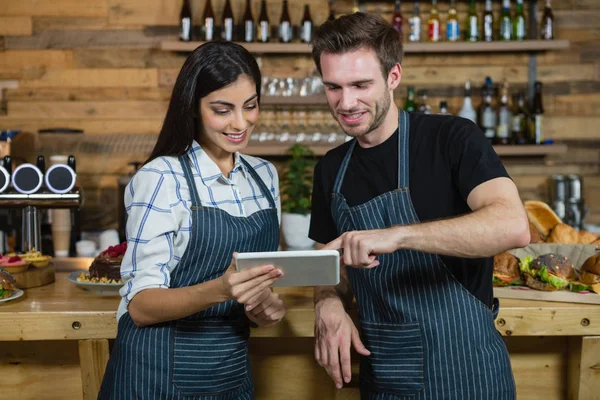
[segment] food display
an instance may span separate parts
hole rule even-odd
[[[501,286],[522,285],[523,283],[521,277],[519,266],[519,260],[514,256],[508,252],[504,252],[494,257],[493,286]]]
[[[26,262],[37,268],[44,268],[48,266],[52,257],[48,256],[42,255],[42,253],[33,249],[28,252],[19,255],[20,258]]]
[[[96,257],[89,268],[89,274],[84,272],[79,274],[77,278],[77,282],[107,283],[112,284],[117,284],[122,283],[120,272],[120,268],[122,260],[127,248],[127,243],[125,242],[115,246],[111,246]]]
[[[10,297],[16,288],[16,282],[13,276],[4,268],[0,267],[0,299],[4,299]]]
[[[25,271],[29,267],[29,263],[17,255],[11,255],[1,256],[0,254],[0,266],[10,273],[17,273]]]

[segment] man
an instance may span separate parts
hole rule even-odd
[[[326,248],[343,250],[342,259],[347,275],[337,287],[315,289],[315,356],[339,388],[350,380],[350,345],[361,355],[360,385],[362,399],[515,399],[516,393],[507,349],[493,322],[497,311],[497,300],[493,299],[491,256],[508,249],[526,245],[529,240],[528,221],[516,188],[482,131],[468,120],[451,116],[410,114],[396,108],[392,95],[402,79],[402,45],[395,30],[377,16],[355,13],[324,24],[316,33],[313,43],[313,57],[322,76],[330,111],[346,134],[355,139],[330,151],[320,160],[315,169],[310,237]],[[358,306],[362,338],[345,310],[343,301],[353,294]]]

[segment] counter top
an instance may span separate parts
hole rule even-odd
[[[114,338],[117,330],[116,311],[120,298],[117,294],[108,295],[85,291],[67,280],[68,272],[56,272],[56,282],[46,286],[27,289],[21,298],[0,304],[0,341],[27,340],[68,340]],[[600,335],[600,305],[532,301],[528,300],[501,299],[501,310],[496,322],[497,329],[504,335],[521,336],[579,336]],[[277,288],[288,308],[288,313],[282,322],[272,327],[254,329],[252,335],[258,337],[312,337],[314,327],[313,288]]]

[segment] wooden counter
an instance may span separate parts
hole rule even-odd
[[[563,375],[562,384],[547,384],[572,399],[592,399],[600,393],[600,305],[529,301],[507,299],[501,301],[501,310],[496,322],[498,330],[511,339],[507,341],[517,381],[520,399],[528,397],[526,393],[538,393],[535,381],[540,372],[550,368],[547,353],[562,353],[559,371],[552,376]],[[84,399],[95,399],[109,354],[109,340],[116,337],[116,311],[120,298],[116,295],[109,296],[85,291],[68,281],[66,272],[58,272],[55,283],[44,287],[27,289],[21,298],[0,305],[0,342],[42,341],[78,341],[81,387]],[[337,391],[312,359],[314,312],[312,301],[312,288],[276,289],[281,293],[289,310],[285,320],[273,327],[253,330],[250,345],[258,399],[280,399],[277,394],[294,386],[305,389],[307,380],[326,388],[322,398],[359,398],[354,379],[350,388]],[[267,377],[275,371],[283,371],[299,380],[295,383],[275,384]],[[527,358],[527,367],[519,367],[513,357],[535,351],[537,358]],[[4,371],[11,362],[5,351],[10,347],[4,348],[0,377],[0,386],[7,377]],[[520,341],[516,337],[556,336],[556,339],[548,338]],[[517,367],[525,369],[522,383]],[[286,395],[288,400],[312,397],[297,397]],[[15,392],[14,399],[30,397],[21,397]],[[559,363],[555,356],[550,363]],[[567,398],[558,394],[555,398]],[[533,382],[524,376],[531,376]],[[20,380],[28,379],[20,375]]]

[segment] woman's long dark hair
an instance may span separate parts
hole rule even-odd
[[[256,90],[260,101],[261,74],[256,59],[243,47],[232,42],[216,41],[203,44],[197,48],[189,55],[180,72],[175,83],[168,108],[158,140],[147,162],[162,156],[179,156],[184,154],[192,145],[198,129],[201,125],[199,107],[201,98],[234,82],[242,75],[246,75],[256,83]]]

